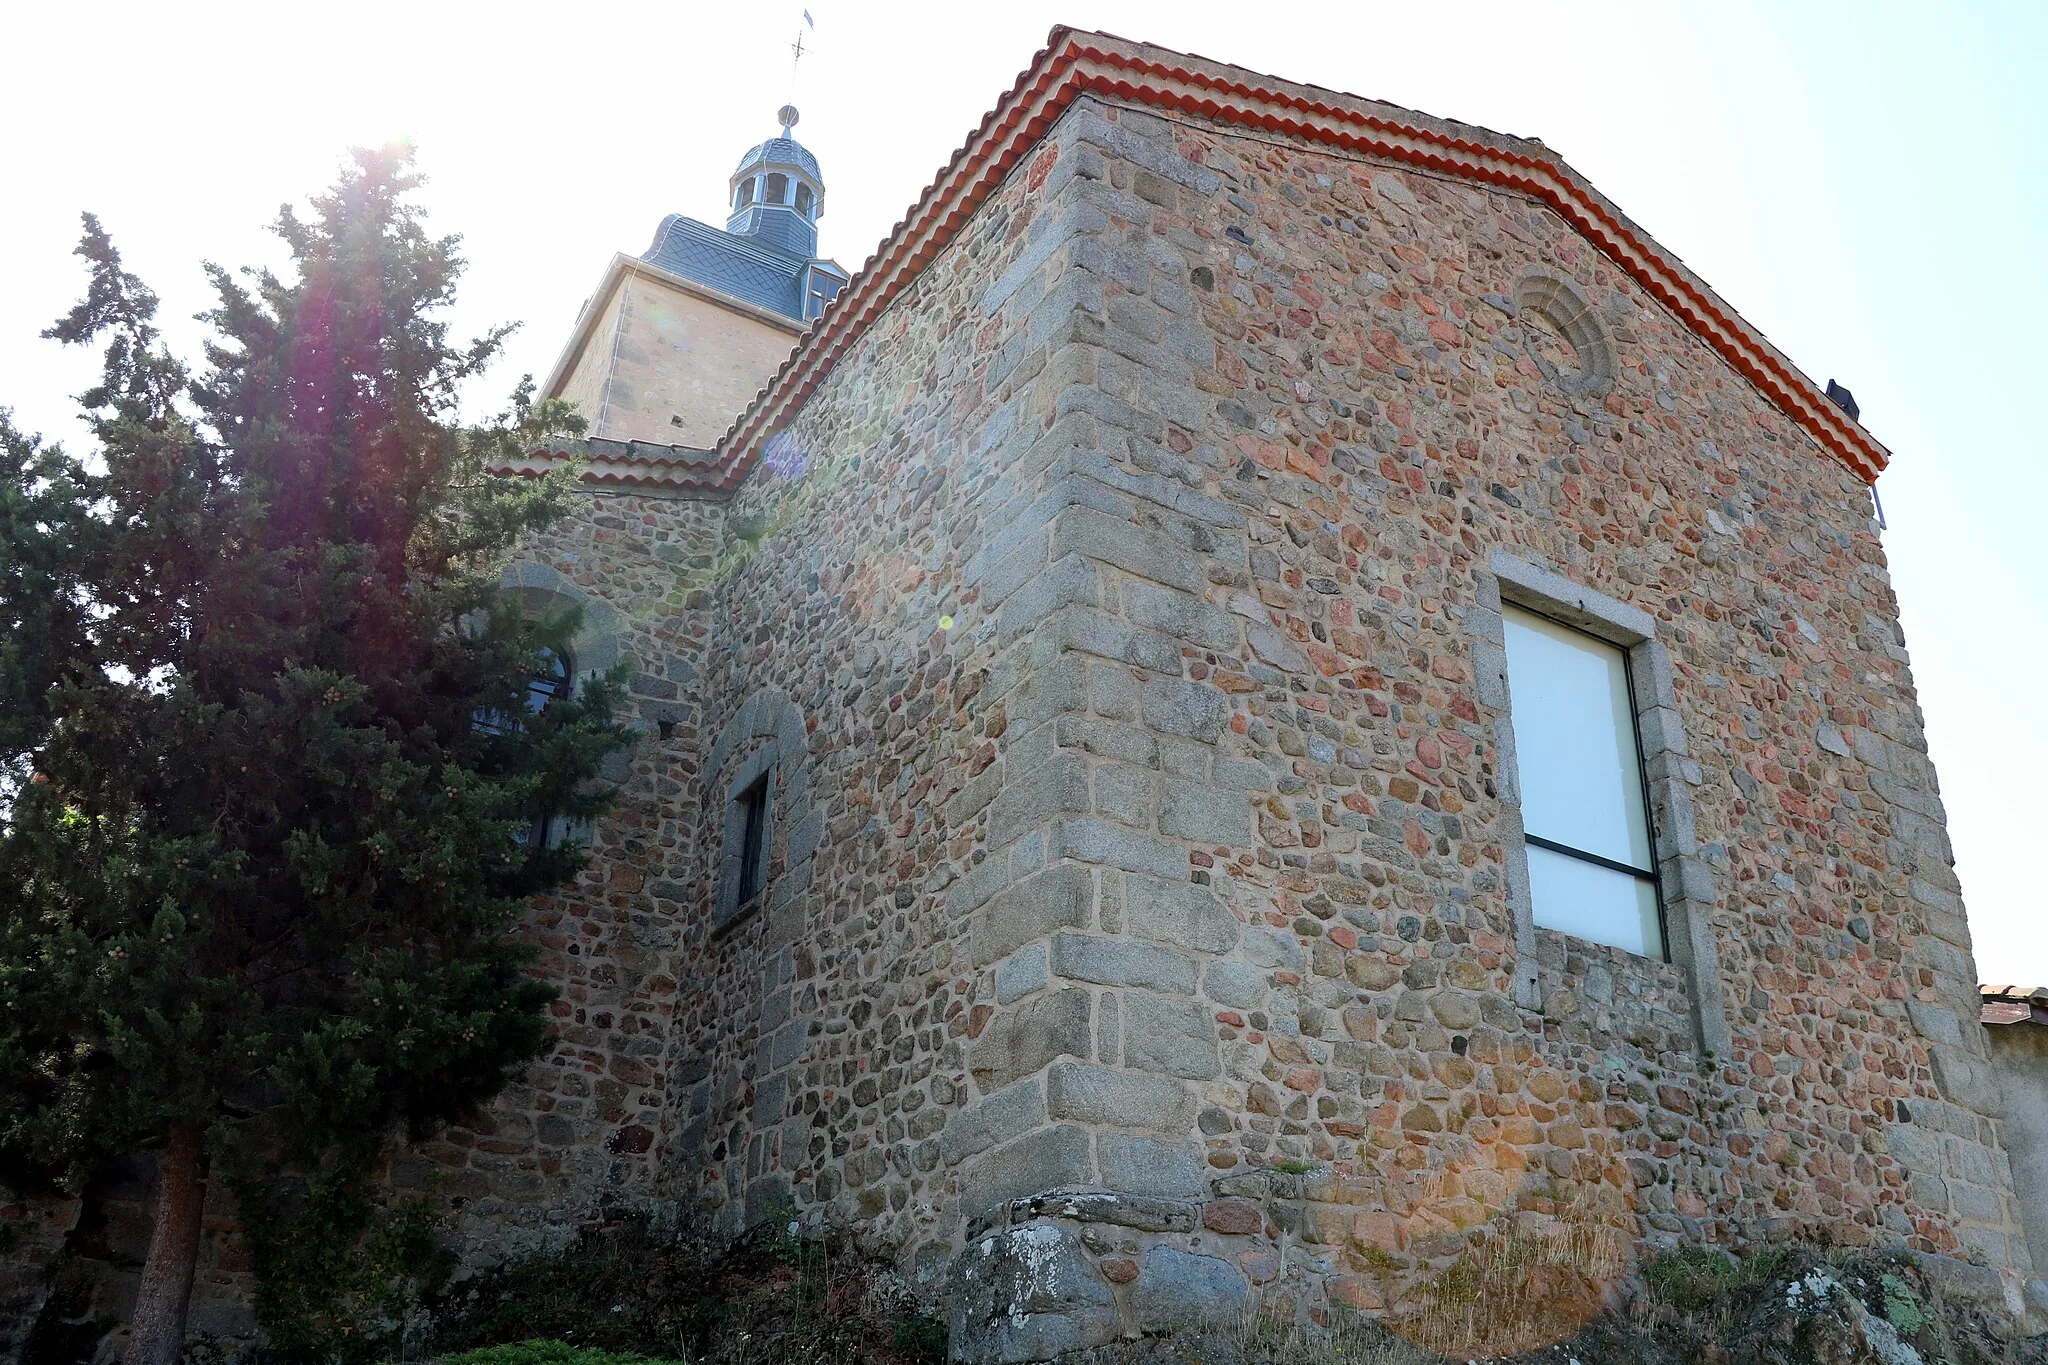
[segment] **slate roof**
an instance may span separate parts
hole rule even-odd
[[[811,152],[795,140],[783,136],[767,140],[751,149],[742,159],[733,173],[734,179],[756,166],[767,164],[793,166],[802,170],[815,181],[822,183],[822,176],[817,161]]]
[[[640,259],[688,279],[798,321],[805,321],[805,270],[813,265],[841,279],[845,273],[830,262],[782,251],[764,237],[736,235],[675,213],[663,218],[651,245]]]
[[[803,320],[801,289],[803,271],[810,261],[674,213],[662,219],[651,246],[640,259],[719,291],[798,320]]]

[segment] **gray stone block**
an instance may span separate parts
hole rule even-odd
[[[1144,1129],[1184,1135],[1192,1125],[1197,1100],[1182,1084],[1156,1076],[1062,1061],[1053,1065],[1047,1073],[1047,1103],[1050,1116],[1110,1127]]]
[[[1911,1252],[1912,1258],[1944,1297],[1995,1311],[2003,1307],[2004,1297],[2003,1284],[1997,1270],[1952,1257],[1933,1253]]]
[[[1178,647],[1168,637],[1139,629],[1125,621],[1090,608],[1075,606],[1057,611],[1043,623],[1033,637],[1033,654],[1050,658],[1062,651],[1076,651],[1155,672],[1171,672],[1181,667]]]
[[[971,936],[970,956],[975,967],[984,966],[1026,943],[1046,936],[1056,929],[1085,927],[1092,917],[1093,879],[1088,868],[1071,864],[1059,864],[1045,868],[999,893],[975,922]]]
[[[1014,765],[1006,765],[1007,777],[990,810],[990,839],[998,846],[1009,843],[1026,830],[1043,823],[1064,812],[1086,813],[1091,805],[1087,762],[1080,754],[1056,750],[1043,761],[1021,771]]]
[[[1036,1077],[995,1092],[954,1117],[940,1134],[941,1154],[949,1166],[1042,1127],[1048,1119],[1042,1085]]]
[[[1306,673],[1309,669],[1309,662],[1303,650],[1280,631],[1263,621],[1255,620],[1247,626],[1248,640],[1256,657],[1272,667],[1290,673]]]
[[[1174,678],[1160,678],[1147,683],[1143,691],[1142,713],[1144,724],[1161,733],[1213,743],[1228,722],[1231,710],[1229,698],[1219,689]]]
[[[1259,924],[1247,930],[1244,937],[1244,956],[1254,965],[1267,970],[1301,970],[1303,963],[1299,943],[1293,934]]]
[[[2002,1198],[1997,1191],[1981,1186],[1958,1181],[1950,1181],[1949,1188],[1956,1213],[1964,1219],[1982,1224],[1997,1225],[2006,1222]]]
[[[1086,1058],[1091,1052],[1090,992],[1079,987],[1036,996],[996,1013],[969,1051],[969,1068],[983,1090],[994,1090],[1039,1070],[1059,1055]]]
[[[1146,944],[1072,933],[1061,933],[1054,938],[1052,946],[1052,970],[1057,976],[1105,985],[1144,987],[1168,993],[1192,994],[1198,976],[1195,962],[1184,955]]]
[[[1165,881],[1131,876],[1126,879],[1126,922],[1131,934],[1207,953],[1227,952],[1237,945],[1242,929],[1232,912],[1209,889],[1184,881]]]
[[[1123,594],[1124,613],[1135,623],[1210,649],[1235,653],[1241,642],[1239,622],[1233,616],[1190,595],[1141,583],[1126,585]]]
[[[1139,682],[1130,673],[1116,667],[1098,665],[1091,670],[1092,707],[1098,715],[1112,719],[1130,721],[1138,718]]]
[[[1063,1124],[1039,1129],[981,1155],[972,1166],[962,1188],[962,1212],[971,1217],[1020,1198],[1051,1190],[1091,1187],[1096,1180],[1089,1132],[1073,1125]]]
[[[1243,1310],[1250,1288],[1239,1270],[1217,1258],[1196,1255],[1165,1245],[1156,1245],[1146,1250],[1138,1280],[1131,1290],[1131,1307],[1140,1330],[1156,1333],[1200,1325],[1233,1325]]]
[[[1091,716],[1064,715],[1058,718],[1056,730],[1060,745],[1144,768],[1157,768],[1159,760],[1158,742],[1150,732],[1132,726],[1118,724]]]
[[[1160,806],[1159,829],[1164,834],[1208,845],[1243,846],[1251,843],[1252,829],[1249,801],[1238,791],[1185,780],[1167,782]]]
[[[1136,872],[1168,876],[1183,874],[1187,864],[1187,854],[1183,849],[1111,823],[1099,820],[1066,820],[1054,825],[1049,855]]]
[[[1159,787],[1159,778],[1153,772],[1123,764],[1109,763],[1096,766],[1095,774],[1095,811],[1118,822],[1141,828],[1150,828]]]
[[[1167,1231],[1191,1232],[1199,1225],[1200,1203],[1193,1199],[1165,1198],[1099,1191],[1082,1191],[1050,1194],[1018,1202],[1011,1210],[1012,1219],[1051,1217],[1091,1223],[1106,1223],[1154,1232]]]
[[[1113,518],[1086,506],[1066,508],[1054,522],[1050,555],[1055,559],[1076,553],[1113,565],[1136,576],[1195,594],[1206,588],[1206,577],[1196,557],[1159,533]]]
[[[1945,1146],[1938,1134],[1930,1133],[1915,1125],[1893,1124],[1885,1130],[1886,1143],[1890,1155],[1910,1172],[1938,1174],[1945,1168]]]
[[[971,1242],[954,1260],[950,1276],[950,1357],[961,1365],[1008,1365],[1012,1362],[1040,1361],[1114,1341],[1119,1329],[1114,1296],[1081,1249],[1077,1234],[1057,1224],[1043,1222],[998,1230]]]
[[[1097,1137],[1097,1159],[1103,1186],[1120,1192],[1158,1197],[1197,1198],[1208,1191],[1201,1145],[1192,1141],[1172,1141],[1104,1132]]]
[[[1071,555],[1055,561],[1046,569],[1022,582],[1002,605],[998,617],[1000,634],[1006,638],[1021,634],[1055,611],[1068,606],[1097,606],[1100,599],[1099,570],[1093,562],[1079,555]]]
[[[1907,1000],[1906,1009],[1916,1031],[1931,1042],[1955,1045],[1962,1044],[1962,1035],[1957,1017],[1952,1011],[1916,1000]]]
[[[1935,1044],[1930,1046],[1931,1060],[1937,1083],[1947,1099],[1987,1117],[2002,1117],[2005,1111],[2005,1103],[1994,1073],[1988,1063],[1972,1057],[1958,1047]]]
[[[997,1003],[1007,1005],[1048,985],[1047,953],[1043,944],[1035,943],[1020,950],[998,964],[996,971]]]
[[[1264,973],[1241,962],[1215,962],[1208,968],[1204,981],[1204,992],[1211,1001],[1235,1009],[1255,1009],[1263,1003],[1267,994],[1267,981]]]
[[[1170,999],[1134,991],[1124,998],[1125,1030],[1124,1062],[1131,1067],[1192,1079],[1210,1079],[1219,1073],[1213,1013],[1202,1002]]]

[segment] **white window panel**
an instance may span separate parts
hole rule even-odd
[[[1649,880],[1530,844],[1526,848],[1535,921],[1543,927],[1645,956],[1662,958],[1664,950],[1656,890]]]
[[[1525,830],[1530,834],[1645,871],[1653,865],[1625,656],[1620,648],[1528,612],[1508,606],[1504,613],[1513,727]]]
[[[1513,728],[1533,915],[1538,925],[1646,956],[1663,957],[1664,946],[1626,655],[1622,648],[1510,605],[1503,610]]]

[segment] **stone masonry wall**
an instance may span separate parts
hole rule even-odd
[[[1103,226],[1070,254],[1088,322],[1053,363],[1072,383],[1040,445],[1094,489],[1020,549],[1033,583],[1058,583],[1060,642],[1086,662],[1042,768],[1007,783],[995,806],[1047,821],[1048,848],[1071,860],[1007,890],[988,912],[975,994],[997,1011],[969,1053],[969,1113],[1026,1115],[1006,1195],[1040,1180],[1199,1200],[1276,1166],[1320,1172],[1276,1204],[1236,1266],[1254,1282],[1274,1273],[1273,1247],[1339,1298],[1374,1303],[1377,1255],[1437,1262],[1509,1211],[1589,1210],[1644,1237],[1754,1237],[1802,1227],[1976,1255],[2006,1271],[2009,1300],[2030,1273],[1974,1009],[1967,931],[1867,491],[1551,212],[1514,196],[1213,128],[1082,104],[1056,134]],[[1519,1004],[1500,792],[1496,549],[1647,612],[1669,653],[1674,799],[1659,812],[1659,851],[1708,921],[1712,978],[1538,930],[1536,1009]],[[1572,385],[1572,349],[1511,302],[1530,277],[1571,280],[1612,346],[1606,391]],[[1118,1314],[1142,1317],[1147,1276],[1127,1254],[1096,1260]],[[1231,1239],[1173,1234],[1164,1239],[1221,1282]],[[1711,993],[1727,1042],[1706,1048],[1693,993]]]
[[[708,735],[757,695],[802,717],[774,873],[765,910],[693,945],[673,1064],[683,1131],[671,1159],[744,1220],[781,1208],[864,1221],[930,1270],[957,1251],[956,1337],[999,1355],[1087,1342],[1264,1285],[1373,1304],[1378,1266],[1439,1264],[1499,1220],[1584,1212],[1644,1238],[1763,1236],[1804,1226],[1981,1255],[2018,1285],[2029,1273],[1979,1038],[1959,1022],[1974,990],[1966,930],[1866,489],[1549,211],[1512,195],[1085,100],[823,383],[741,493],[730,525],[756,534],[718,585]],[[1712,951],[1665,965],[1537,931],[1535,993],[1523,1000],[1499,749],[1497,549],[1648,614],[1670,663],[1659,846]],[[1512,302],[1533,277],[1584,299],[1610,349],[1600,387],[1574,379],[1587,357]],[[770,742],[760,702],[724,761]]]
[[[958,1243],[961,1213],[962,1110],[970,1085],[964,1050],[993,1007],[977,1002],[962,887],[984,896],[1011,865],[1046,863],[1049,851],[993,829],[989,806],[1025,754],[1051,749],[1049,679],[1024,643],[1013,642],[962,572],[1001,534],[1009,464],[1053,416],[1048,397],[1072,382],[1049,368],[1077,305],[1051,287],[1082,214],[1051,154],[1008,184],[840,362],[737,495],[723,559],[699,579],[713,602],[703,788],[708,831],[719,827],[714,807],[772,746],[776,789],[763,903],[719,924],[719,872],[732,850],[706,847],[700,860],[671,1073],[676,1133],[665,1157],[675,1195],[705,1198],[728,1230],[784,1210],[866,1224],[930,1276]]]
[[[703,818],[698,804],[702,677],[707,668],[708,619],[684,580],[715,557],[725,511],[719,503],[671,497],[598,493],[519,553],[505,580],[538,613],[581,607],[583,624],[571,647],[578,673],[601,672],[623,659],[630,668],[624,717],[642,736],[606,776],[623,784],[614,811],[588,831],[591,863],[573,886],[535,904],[526,929],[542,952],[534,970],[557,988],[554,1049],[475,1120],[392,1156],[392,1184],[403,1196],[431,1188],[446,1212],[446,1227],[469,1261],[481,1262],[562,1240],[603,1208],[647,1203],[659,1197],[655,1146],[670,1107],[665,1070],[676,1020],[678,955],[691,907],[681,880],[693,877]]]

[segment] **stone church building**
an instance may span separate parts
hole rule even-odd
[[[733,1232],[767,1217],[863,1225],[953,1305],[956,1353],[1028,1360],[1248,1299],[1377,1305],[1382,1269],[1442,1263],[1480,1229],[1586,1215],[1641,1245],[1815,1231],[1974,1258],[2016,1312],[2040,1299],[2008,1162],[1964,913],[1871,498],[1889,452],[1708,287],[1543,144],[1100,34],[1059,29],[860,271],[816,256],[827,181],[792,124],[740,161],[724,230],[670,216],[645,254],[611,261],[545,387],[591,419],[590,440],[534,454],[508,476],[576,458],[588,499],[507,573],[537,609],[579,604],[578,670],[628,663],[639,742],[580,885],[534,911],[559,1043],[488,1115],[396,1159],[400,1189],[436,1188],[474,1258],[563,1237],[601,1207],[674,1200]]]

